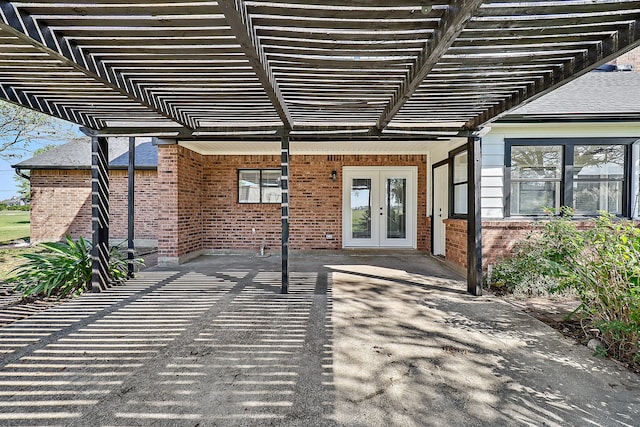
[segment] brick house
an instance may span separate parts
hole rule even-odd
[[[82,237],[91,238],[91,141],[86,138],[72,141],[12,166],[21,171],[30,171],[31,199],[30,217],[31,221],[31,242],[56,241],[63,239],[67,234],[74,238]],[[137,245],[148,246],[157,244],[157,208],[158,204],[157,183],[157,148],[148,140],[139,139],[136,144],[136,211],[135,238]],[[124,138],[112,138],[109,145],[110,213],[112,232],[112,243],[119,243],[127,238],[127,187],[128,141]]]
[[[482,225],[485,268],[511,249],[515,240],[531,230],[530,222],[540,219],[542,204],[558,209],[562,204],[575,207],[579,216],[590,216],[602,209],[629,218],[638,217],[638,140],[640,136],[640,107],[633,101],[640,96],[640,73],[600,73],[590,73],[495,122],[483,138],[482,197]],[[447,144],[421,141],[396,141],[393,147],[355,142],[291,143],[290,174],[290,249],[299,251],[386,248],[414,249],[442,256],[450,265],[463,271],[467,258],[466,205],[466,139],[452,137]],[[280,249],[280,160],[278,143],[218,142],[214,145],[190,141],[155,145],[139,140],[136,151],[136,240],[159,244],[161,262],[181,262],[204,253],[227,252],[258,252],[261,246],[276,252]],[[72,142],[14,166],[21,169],[31,169],[32,197],[32,241],[58,240],[65,234],[91,236],[89,142]],[[126,238],[126,173],[127,155],[125,139],[110,140],[111,238],[118,241]],[[549,156],[558,164],[522,165],[531,173],[520,180],[513,172],[518,159],[509,156],[529,150]],[[607,173],[587,176],[580,171],[570,183],[560,178],[568,156],[573,158],[572,168],[577,169],[578,148],[584,161],[581,171],[597,168],[601,160],[609,165]],[[539,181],[531,174],[537,168],[551,168],[559,174]],[[176,217],[181,218],[177,233],[172,233]],[[600,159],[594,150],[609,155],[610,159]]]
[[[157,182],[157,238],[161,262],[180,262],[198,254],[220,250],[256,250],[259,245],[273,246],[281,235],[283,293],[288,282],[287,249],[405,248],[437,252],[447,244],[455,249],[454,221],[466,219],[467,251],[467,290],[474,295],[481,294],[482,224],[480,202],[502,202],[503,213],[494,219],[510,219],[527,204],[510,206],[514,195],[527,193],[541,199],[571,201],[572,193],[583,195],[579,203],[588,203],[588,188],[611,188],[627,206],[632,197],[631,143],[624,144],[625,180],[604,184],[568,176],[575,164],[567,163],[584,144],[570,141],[558,150],[538,148],[545,157],[562,152],[562,176],[529,186],[506,165],[519,161],[504,154],[519,151],[526,141],[487,142],[489,152],[482,154],[482,135],[505,114],[640,46],[640,15],[631,0],[586,5],[581,2],[541,2],[530,4],[454,0],[424,4],[344,3],[336,9],[327,4],[305,3],[219,2],[114,4],[107,8],[80,8],[70,4],[8,2],[3,8],[6,60],[3,64],[0,98],[78,124],[92,139],[92,224],[95,290],[107,287],[107,244],[115,229],[109,220],[109,137],[152,137],[158,145]],[[481,168],[481,161],[492,156],[495,149],[501,166]],[[438,232],[431,233],[434,201],[438,201]],[[451,262],[463,248],[443,251]],[[449,237],[443,224],[452,224]],[[140,193],[129,187],[129,195]]]

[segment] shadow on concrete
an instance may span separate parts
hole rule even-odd
[[[228,256],[202,257],[177,269],[150,268],[124,286],[81,297],[0,328],[0,425],[131,426],[300,426],[551,425],[634,425],[640,414],[640,383],[638,377],[605,360],[601,360],[520,311],[489,296],[475,298],[465,293],[465,283],[434,261],[421,255],[402,256],[338,256],[293,258],[289,295],[280,294],[279,260]]]
[[[0,341],[5,351],[0,374],[0,424],[5,425],[288,425],[333,425],[329,418],[333,411],[331,305],[326,273],[293,273],[291,278],[293,293],[281,296],[275,282],[276,272],[254,270],[220,269],[215,272],[175,271],[146,271],[126,286],[101,294],[88,294],[76,300],[2,328]]]
[[[633,425],[640,411],[640,382],[636,376],[616,365],[594,357],[585,348],[575,345],[545,325],[506,304],[488,297],[474,298],[459,291],[463,284],[455,279],[437,278],[399,268],[359,265],[331,265],[334,300],[334,372],[336,391],[335,419],[342,425],[401,425],[405,426],[436,425],[540,425],[555,426],[578,425]]]

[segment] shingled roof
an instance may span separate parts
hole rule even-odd
[[[547,119],[551,120],[566,119],[589,120],[640,120],[640,73],[632,72],[591,72],[528,104],[515,110],[503,118],[503,121],[512,121],[538,119]]]
[[[46,152],[16,164],[12,167],[22,170],[43,169],[91,169],[91,139],[81,138],[56,147]],[[136,145],[135,157],[136,169],[157,169],[157,148],[146,138],[137,140]],[[110,169],[127,169],[129,160],[128,145],[128,138],[110,138],[109,143]]]

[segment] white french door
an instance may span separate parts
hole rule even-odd
[[[417,185],[417,167],[343,167],[343,244],[344,248],[355,247],[380,248],[390,247],[407,248],[416,248]]]

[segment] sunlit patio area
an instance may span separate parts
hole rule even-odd
[[[232,425],[320,426],[521,425],[633,425],[640,414],[640,379],[618,366],[597,357],[531,317],[492,296],[472,297],[466,293],[466,283],[436,260],[417,253],[364,254],[292,257],[289,294],[280,294],[279,257],[205,256],[176,268],[153,268],[124,285],[81,297],[0,328],[0,425],[67,425],[90,426],[161,425],[199,426]]]

